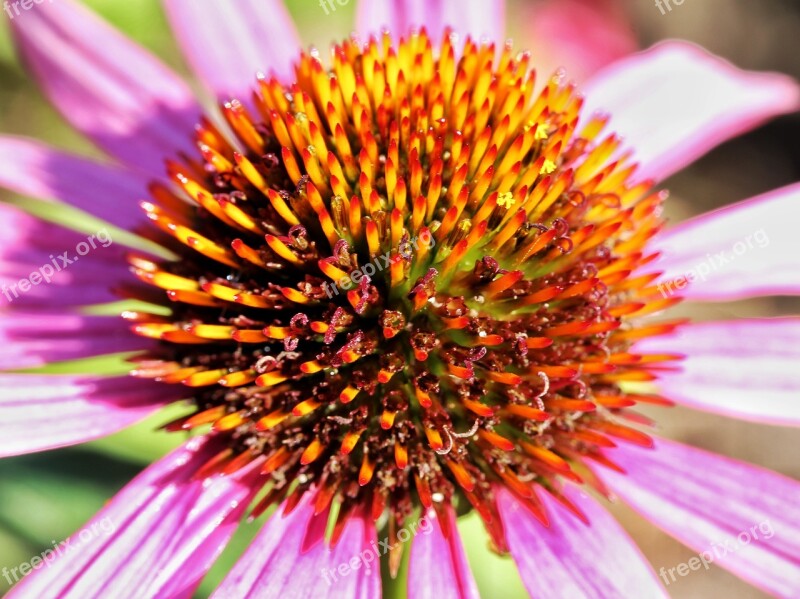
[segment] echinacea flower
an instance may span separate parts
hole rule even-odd
[[[220,101],[220,111],[205,113],[173,72],[71,0],[58,0],[12,22],[20,56],[63,116],[113,158],[114,164],[93,162],[22,138],[0,137],[0,184],[24,195],[64,201],[154,242],[148,250],[115,246],[87,254],[51,280],[17,296],[0,322],[7,371],[120,351],[137,351],[129,376],[0,374],[0,452],[11,455],[69,445],[113,433],[172,402],[188,400],[187,414],[166,428],[197,433],[180,448],[144,471],[86,526],[112,521],[114,533],[29,574],[10,594],[19,597],[188,597],[192,593],[244,516],[280,506],[216,592],[215,597],[380,597],[381,569],[361,556],[375,551],[395,574],[414,526],[426,531],[409,541],[409,597],[478,597],[455,524],[457,513],[476,510],[496,551],[511,554],[532,597],[663,597],[666,589],[620,526],[586,490],[617,496],[697,552],[768,519],[776,532],[770,540],[722,556],[715,562],[777,597],[800,595],[800,485],[782,475],[646,434],[635,404],[679,404],[779,426],[800,423],[794,363],[800,327],[796,319],[701,323],[650,318],[679,300],[661,288],[769,222],[770,246],[740,257],[706,283],[680,284],[680,296],[697,301],[800,292],[792,213],[800,188],[793,185],[663,231],[661,180],[731,136],[799,106],[798,86],[782,75],[742,72],[693,46],[672,42],[615,61],[588,80],[582,96],[563,76],[535,78],[536,57],[503,44],[502,6],[496,2],[364,2],[360,8],[360,37],[335,45],[327,59],[314,50],[302,54],[291,22],[279,1],[170,0],[164,3],[180,44],[199,78]],[[7,288],[84,239],[76,233],[1,204],[2,282]],[[80,308],[124,297],[154,305],[118,318],[86,315]],[[659,394],[634,386],[655,381]]]

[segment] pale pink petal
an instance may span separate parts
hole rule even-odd
[[[538,73],[548,76],[560,68],[565,68],[568,79],[582,83],[603,67],[638,50],[637,41],[630,22],[626,15],[627,10],[621,0],[549,0],[541,3],[520,4],[518,16],[525,36],[520,40],[520,47],[531,51],[534,65]]]
[[[646,51],[617,61],[595,75],[585,87],[587,101],[584,114],[602,111],[612,114],[609,128],[624,136],[627,146],[635,151],[634,158],[642,164],[638,176],[661,180],[683,168],[717,145],[761,124],[770,118],[797,110],[800,106],[800,91],[795,80],[781,74],[744,71],[696,46],[685,42],[669,41],[661,43]]]
[[[227,477],[216,477],[209,480],[193,480],[193,476],[220,448],[198,437],[151,466],[130,483],[96,516],[71,538],[73,551],[66,550],[48,565],[35,570],[14,588],[8,597],[150,597],[189,598],[230,538],[258,485],[252,468]]]
[[[0,369],[23,369],[41,367],[52,362],[72,360],[120,352],[127,352],[155,348],[157,343],[133,334],[130,330],[130,324],[118,316],[87,316],[75,313],[57,312],[29,312],[9,311],[0,313]]]
[[[795,215],[800,204],[800,184],[794,184],[742,202],[737,203],[681,223],[653,239],[651,248],[661,253],[661,259],[654,265],[664,273],[660,280],[660,291],[663,296],[679,295],[692,300],[728,301],[761,295],[800,294],[800,260]]]
[[[479,41],[484,38],[502,45],[505,40],[505,0],[389,0],[378,2],[371,0],[359,0],[356,30],[363,36],[377,33],[386,28],[396,36],[407,36],[410,30],[425,27],[433,39],[438,40],[446,27],[450,27],[461,36],[471,35],[475,41]]]
[[[686,359],[679,363],[679,370],[660,372],[657,383],[663,395],[677,402],[693,408],[742,419],[778,425],[800,426],[800,318],[769,319],[720,322],[697,322],[680,328],[668,335],[650,338],[636,344],[635,351],[641,353],[672,353],[685,355]]]
[[[480,599],[478,589],[472,574],[457,530],[455,514],[452,507],[447,507],[448,526],[451,533],[449,538],[445,538],[440,527],[434,510],[429,510],[417,531],[411,546],[408,579],[408,599]]]
[[[350,599],[377,599],[381,597],[381,585],[379,559],[374,524],[371,519],[359,514],[351,517],[338,544],[332,551],[322,542],[318,542],[309,548],[304,542],[307,530],[316,523],[310,499],[311,493],[306,493],[297,508],[288,516],[283,515],[283,506],[275,512],[254,541],[212,596],[215,599],[235,599],[269,597],[346,597]],[[357,564],[354,568],[347,564]]]
[[[126,38],[75,0],[59,0],[37,10],[31,10],[10,22],[22,58],[50,100],[73,126],[118,159],[159,175],[164,172],[163,160],[180,150],[192,152],[193,127],[200,113],[190,90],[178,77],[147,51]]]
[[[301,42],[291,18],[282,0],[239,0],[233,5],[215,0],[162,0],[180,46],[194,70],[215,95],[222,100],[237,99],[248,104],[256,84],[256,75],[260,72],[266,74],[272,73],[285,82],[291,83],[295,80],[292,65],[302,49]]]
[[[498,488],[498,505],[510,550],[530,595],[539,599],[560,599],[570,597],[585,599],[601,599],[631,597],[668,598],[667,594],[638,548],[618,522],[597,502],[580,491],[568,491],[564,494],[591,522],[588,526],[546,492],[537,493],[546,506],[550,524],[546,529],[507,489]]]
[[[665,439],[656,439],[656,448],[650,451],[627,443],[607,452],[607,456],[627,471],[627,475],[599,467],[593,469],[624,501],[659,527],[694,550],[709,563],[713,562],[768,593],[778,597],[793,598],[800,595],[800,483],[771,471]],[[659,574],[668,584],[681,577],[662,569]],[[707,567],[695,563],[695,570]],[[663,564],[668,568],[678,564]]]
[[[139,380],[128,376],[113,378],[92,378],[82,375],[0,374],[0,457],[34,452],[84,442],[108,435],[127,427],[152,414],[168,403],[179,399],[182,390],[170,385]]]
[[[65,153],[30,139],[2,136],[0,140],[0,186],[22,195],[44,200],[60,200],[124,229],[131,230],[137,225],[145,221],[143,212],[139,207],[138,202],[148,197],[146,180],[123,168],[94,161]]]

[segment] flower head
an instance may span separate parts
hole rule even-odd
[[[582,98],[557,75],[538,94],[529,56],[506,45],[495,61],[496,47],[467,41],[462,49],[449,34],[437,50],[424,30],[394,43],[388,33],[362,47],[352,40],[333,48],[330,72],[314,54],[300,57],[293,87],[261,77],[252,114],[235,98],[221,107],[234,138],[229,139],[206,120],[196,129],[203,165],[169,163],[170,177],[196,203],[192,207],[160,186],[143,206],[155,226],[172,238],[177,260],[157,261],[135,254],[130,261],[140,279],[165,291],[173,303],[170,318],[131,312],[135,333],[165,341],[155,356],[143,358],[133,376],[191,387],[197,410],[167,427],[182,431],[208,425],[227,445],[202,471],[231,473],[259,459],[272,489],[255,513],[284,498],[313,493],[315,514],[327,514],[334,499],[343,503],[340,522],[361,505],[399,528],[420,507],[446,514],[444,505],[467,502],[481,514],[498,548],[506,548],[492,485],[503,484],[547,522],[533,485],[544,485],[558,495],[559,479],[581,481],[564,458],[601,460],[609,435],[650,446],[650,438],[623,423],[636,402],[666,403],[658,397],[623,392],[621,382],[652,379],[649,368],[677,357],[629,353],[632,340],[672,330],[673,324],[644,329],[626,323],[678,301],[659,298],[650,277],[630,277],[653,258],[644,245],[659,230],[662,193],[629,180],[633,169],[624,158],[610,161],[620,139],[603,131],[606,119],[598,116],[578,127]]]

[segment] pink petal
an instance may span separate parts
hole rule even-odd
[[[163,174],[163,160],[179,151],[193,152],[192,136],[194,124],[201,111],[187,86],[173,73],[151,54],[119,33],[79,3],[72,0],[60,0],[48,5],[45,10],[31,10],[10,23],[22,58],[50,100],[75,128],[89,137],[110,154],[127,163],[147,170],[152,174]]]
[[[547,529],[507,490],[498,487],[498,505],[512,556],[530,595],[542,599],[559,599],[567,597],[605,599],[612,597],[645,597],[652,599],[668,596],[638,548],[615,519],[593,499],[579,491],[566,491],[565,496],[587,516],[591,524],[587,526],[545,491],[537,493],[545,504],[551,524]]]
[[[646,51],[618,61],[594,76],[586,86],[585,115],[598,110],[612,114],[609,128],[625,137],[628,146],[635,150],[635,157],[642,165],[639,174],[642,178],[663,179],[683,168],[717,145],[761,124],[770,118],[800,109],[800,92],[795,80],[780,74],[744,71],[696,46],[685,42],[670,41],[661,43]]]
[[[601,467],[594,471],[628,504],[663,530],[694,550],[709,563],[714,562],[771,595],[788,598],[800,595],[800,483],[768,470],[664,439],[656,439],[656,450],[646,450],[626,443],[609,452],[608,457],[627,470],[627,476]],[[668,583],[673,582],[674,574],[662,568],[659,575]]]
[[[234,6],[215,0],[164,0],[164,6],[180,46],[194,70],[219,99],[226,100],[236,98],[245,103],[249,101],[256,84],[257,72],[272,73],[285,82],[294,82],[293,63],[299,55],[302,45],[292,20],[281,0],[238,0]]]
[[[688,357],[680,363],[680,370],[660,372],[658,385],[664,395],[677,402],[702,410],[742,419],[780,425],[800,426],[800,318],[779,318],[777,319],[747,320],[724,322],[700,322],[682,327],[669,335],[651,338],[637,343],[635,351],[643,353],[679,353]]]
[[[0,203],[0,305],[11,304],[15,306],[48,306],[57,307],[114,301],[120,299],[112,289],[123,282],[134,283],[138,282],[131,273],[124,258],[126,248],[114,244],[114,239],[105,228],[92,235],[85,235],[52,223],[47,223],[23,212],[16,206]]]
[[[63,549],[64,554],[55,558],[48,566],[36,569],[13,589],[8,597],[120,597],[124,596],[186,598],[190,597],[233,533],[256,487],[252,468],[227,477],[216,477],[209,480],[193,480],[192,475],[220,449],[203,438],[196,438],[152,465],[125,487],[104,509],[71,538],[73,550]]]
[[[22,195],[44,200],[61,200],[123,229],[132,230],[136,225],[145,221],[142,211],[137,202],[148,197],[145,180],[127,170],[116,166],[104,164],[62,152],[33,140],[4,136],[0,138],[0,186]]]
[[[59,257],[49,258],[50,255],[61,255],[63,247],[53,247],[49,253],[31,252],[29,259],[17,259],[0,262],[0,307],[12,306],[16,308],[56,309],[73,306],[80,306],[118,301],[121,296],[114,290],[122,281],[135,282],[132,274],[125,269],[125,262],[115,266],[102,267],[100,261],[87,258],[62,269]],[[69,250],[69,255],[75,260],[74,250]],[[0,251],[0,260],[4,258]]]
[[[573,81],[582,82],[607,65],[638,50],[637,41],[630,22],[626,15],[626,8],[620,0],[549,0],[542,3],[521,4],[519,16],[525,35],[520,44],[524,49],[531,51],[534,65],[538,73],[548,76],[558,68],[565,67],[568,78]]]
[[[380,567],[374,525],[370,519],[362,515],[352,515],[336,548],[329,550],[325,543],[318,542],[309,548],[304,542],[307,530],[317,524],[310,500],[311,493],[306,493],[297,508],[288,516],[283,515],[283,508],[278,509],[212,596],[215,599],[239,599],[245,597],[345,597],[349,599],[373,599],[381,597]],[[358,565],[351,569],[350,563]]]
[[[120,298],[105,284],[47,285],[32,287],[27,293],[18,287],[21,277],[7,277],[0,274],[0,305],[12,304],[16,307],[49,309],[57,307],[72,307],[93,304],[100,304],[119,300]]]
[[[408,580],[408,599],[441,599],[445,597],[456,599],[479,599],[478,589],[472,574],[457,530],[455,514],[452,507],[447,507],[448,526],[451,534],[449,539],[445,538],[437,520],[436,512],[431,509],[420,523],[411,546]]]
[[[12,312],[0,313],[0,369],[20,369],[40,367],[52,362],[72,360],[120,352],[127,352],[155,348],[156,344],[134,334],[130,330],[130,324],[119,317],[97,316],[86,316],[74,313],[34,312]]]
[[[115,378],[89,378],[85,376],[10,374],[0,374],[0,457],[29,453],[88,441],[116,432],[133,424],[155,412],[168,403],[179,399],[182,390],[166,384],[153,383],[126,376]]]
[[[728,301],[761,295],[800,294],[800,255],[798,251],[796,226],[793,218],[800,200],[800,184],[794,184],[695,218],[675,226],[653,240],[651,248],[663,254],[656,266],[664,272],[660,289],[664,297],[676,294],[694,300],[712,300]]]
[[[103,228],[90,235],[75,231],[59,224],[49,222],[26,212],[16,205],[0,202],[0,259],[4,262],[16,260],[22,262],[32,262],[30,256],[35,255],[37,259],[60,249],[69,250],[75,254],[76,246],[82,242],[89,244],[89,248],[82,248],[84,260],[90,259],[96,261],[98,268],[118,267],[124,261],[129,250],[117,243],[107,228]]]
[[[371,0],[359,0],[356,30],[364,36],[377,33],[387,27],[395,37],[406,36],[411,29],[425,27],[434,40],[438,39],[446,27],[450,27],[461,36],[471,35],[475,41],[484,38],[502,45],[505,39],[505,0],[389,0],[378,2]]]

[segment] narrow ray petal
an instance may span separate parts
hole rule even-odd
[[[184,54],[197,74],[217,97],[224,100],[235,98],[248,104],[256,83],[256,73],[274,74],[283,81],[294,81],[292,63],[302,45],[291,18],[282,0],[241,0],[233,7],[215,0],[164,0],[165,9]]]
[[[288,516],[283,516],[283,508],[278,509],[246,552],[212,596],[216,599],[231,599],[245,597],[273,597],[286,596],[309,597],[346,597],[354,599],[375,599],[381,596],[380,570],[375,557],[376,538],[372,521],[361,515],[353,515],[336,547],[332,551],[323,543],[318,543],[303,553],[303,541],[314,511],[310,498],[311,493],[307,493],[297,508]],[[361,557],[368,550],[375,561],[367,563],[368,558]],[[353,569],[349,564],[356,562],[361,564]]]
[[[86,243],[89,248],[81,247],[81,251],[87,254],[82,258],[97,261],[97,268],[110,268],[119,267],[125,256],[128,249],[116,243],[109,231],[105,228],[95,232],[94,236],[75,231],[59,224],[47,221],[26,212],[14,204],[0,202],[0,250],[3,264],[14,261],[25,262],[35,262],[45,255],[45,261],[51,261],[46,255],[60,249],[69,250],[74,255],[76,246],[82,242]]]
[[[628,147],[635,149],[635,157],[642,165],[639,175],[644,178],[664,179],[692,162],[717,145],[761,124],[770,118],[797,110],[800,106],[800,91],[796,82],[785,75],[744,71],[696,46],[684,42],[668,41],[659,44],[648,50],[613,63],[590,80],[585,89],[587,98],[586,115],[596,110],[611,113],[610,127],[624,138]]]
[[[115,243],[110,233],[104,228],[91,235],[76,232],[59,225],[43,221],[22,211],[14,205],[0,203],[0,305],[54,307],[102,303],[119,299],[114,289],[124,282],[131,283],[136,282],[124,261],[125,248]]]
[[[156,345],[130,332],[130,324],[117,316],[89,316],[65,312],[30,312],[9,311],[0,313],[0,369],[23,369],[40,367],[52,362],[71,360],[114,353],[150,349]]]
[[[90,304],[100,304],[114,301],[120,299],[105,283],[81,283],[78,279],[72,278],[63,285],[45,285],[28,287],[25,283],[20,287],[21,277],[10,277],[0,274],[0,305],[6,306],[6,302],[20,308],[41,309],[48,309],[60,306],[68,306],[75,307]]]
[[[427,525],[417,533],[412,543],[409,566],[408,583],[408,599],[441,599],[445,597],[457,599],[476,599],[480,597],[465,554],[456,526],[456,518],[452,507],[447,507],[448,527],[452,534],[446,539],[440,527],[434,510],[429,510],[425,519]]]
[[[125,162],[159,175],[163,172],[163,158],[179,151],[192,151],[191,136],[199,110],[188,87],[154,56],[119,33],[78,2],[71,0],[60,0],[38,10],[27,11],[24,17],[11,21],[12,29],[22,59],[37,79],[48,98],[75,128],[89,137],[108,153]]]
[[[550,525],[546,529],[508,490],[502,489],[498,492],[499,506],[512,556],[516,562],[525,585],[531,595],[543,599],[559,599],[563,597],[579,597],[589,599],[606,599],[610,597],[646,597],[654,599],[668,596],[642,554],[617,521],[597,502],[580,491],[567,491],[566,496],[591,522],[588,526],[547,493],[538,493],[547,508]]]
[[[700,322],[682,327],[667,335],[650,338],[637,344],[636,352],[682,354],[687,358],[680,363],[679,370],[660,372],[658,384],[663,395],[675,401],[694,408],[752,421],[781,425],[800,426],[800,369],[796,368],[800,360],[800,319],[796,318],[769,319],[716,322]]]
[[[43,200],[60,200],[124,229],[131,230],[145,220],[137,201],[147,197],[146,180],[126,169],[65,153],[33,140],[17,137],[2,136],[0,140],[0,186],[22,195]]]
[[[197,437],[151,466],[130,483],[96,516],[71,538],[74,549],[56,557],[48,566],[36,570],[13,589],[9,597],[36,597],[55,596],[94,597],[129,596],[135,588],[135,596],[189,598],[229,539],[252,496],[255,478],[252,468],[228,477],[219,477],[206,481],[192,479],[193,474],[214,455],[214,444]]]
[[[704,562],[717,564],[764,591],[778,597],[800,597],[800,487],[800,483],[771,471],[665,439],[658,439],[655,450],[648,450],[625,444],[609,452],[609,457],[627,471],[626,475],[602,467],[594,471],[627,503],[662,529],[697,552]]]
[[[89,441],[119,431],[150,415],[168,403],[179,399],[181,390],[128,377],[110,378],[89,378],[84,376],[0,374],[0,457],[34,452]]]
[[[479,0],[391,0],[384,2],[376,2],[368,0],[359,0],[356,30],[363,35],[373,34],[387,28],[399,35],[406,35],[408,29],[424,27],[436,38],[448,25],[461,35],[470,35],[477,40],[485,38],[501,44],[505,37],[505,0],[490,2]]]
[[[794,184],[695,218],[679,224],[654,239],[652,248],[662,254],[655,266],[664,272],[659,290],[666,296],[677,294],[692,300],[726,301],[764,295],[800,295],[800,254],[797,250],[797,235],[795,222],[786,216],[793,214],[800,200],[800,184]]]

